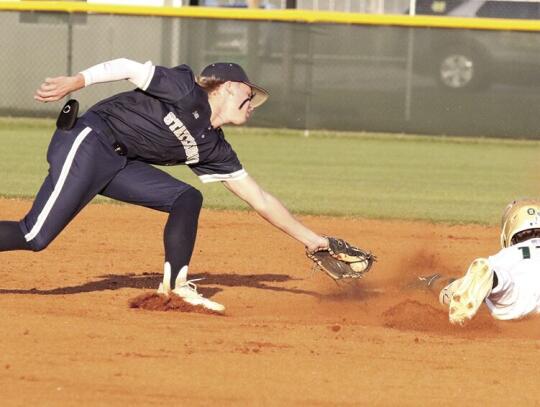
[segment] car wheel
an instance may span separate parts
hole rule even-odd
[[[450,49],[440,54],[438,61],[436,75],[440,85],[449,90],[468,90],[485,88],[489,81],[486,70],[484,68],[484,63],[479,55],[455,49],[453,50]]]

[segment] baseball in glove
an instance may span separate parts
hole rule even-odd
[[[327,237],[330,246],[326,249],[322,249],[314,252],[306,252],[308,258],[315,262],[316,266],[326,273],[334,280],[362,278],[371,268],[376,257],[371,253],[353,246],[341,238]]]

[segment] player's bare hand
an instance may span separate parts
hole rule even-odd
[[[68,94],[84,87],[84,77],[80,74],[73,76],[63,76],[51,78],[47,78],[36,91],[33,99],[43,102],[51,102],[59,100]]]
[[[320,236],[315,240],[315,241],[311,242],[307,245],[306,246],[306,251],[310,253],[313,253],[322,250],[328,249],[329,245],[328,239],[324,237]]]

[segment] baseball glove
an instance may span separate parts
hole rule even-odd
[[[328,274],[334,280],[362,278],[371,268],[376,257],[371,253],[353,246],[341,238],[327,237],[329,244],[328,249],[323,249],[313,252],[306,252],[307,256],[315,263],[317,267]]]

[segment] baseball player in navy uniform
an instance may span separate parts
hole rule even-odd
[[[268,94],[266,90],[251,83],[241,66],[231,63],[217,63],[207,66],[197,78],[187,65],[169,68],[122,58],[99,64],[83,71],[74,76],[47,78],[36,92],[35,99],[42,102],[56,101],[73,92],[96,83],[129,80],[137,89],[115,95],[96,104],[77,120],[72,129],[56,129],[46,154],[50,169],[29,212],[20,222],[0,221],[0,251],[15,250],[42,251],[95,195],[100,195],[169,213],[164,230],[165,259],[163,280],[158,292],[168,295],[172,292],[188,302],[218,312],[224,311],[224,306],[203,297],[186,277],[195,242],[199,215],[203,199],[199,190],[151,165],[188,165],[202,182],[220,182],[233,193],[245,201],[266,220],[303,244],[310,251],[328,248],[328,240],[306,227],[293,216],[279,200],[261,188],[245,170],[232,147],[225,138],[221,126],[227,124],[241,125],[248,120],[254,109],[266,101]]]

